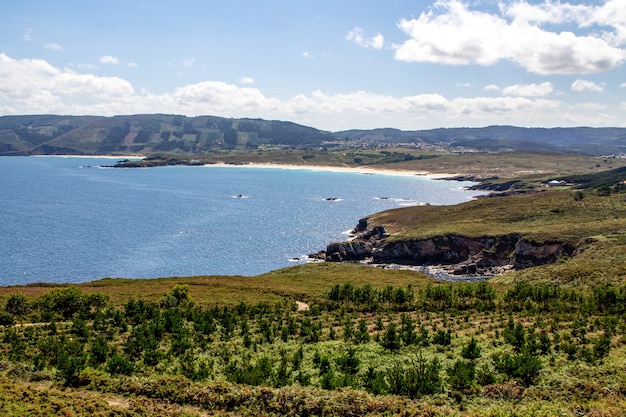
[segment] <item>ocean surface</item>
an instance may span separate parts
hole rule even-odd
[[[420,175],[394,175],[336,172],[322,170],[214,166],[198,167],[168,167],[144,169],[116,169],[99,167],[115,163],[112,159],[67,157],[0,157],[0,286],[40,282],[77,283],[108,277],[146,278],[199,275],[254,275],[303,262],[303,256],[325,249],[327,242],[347,239],[346,233],[364,216],[387,209],[418,204],[446,205],[466,201],[480,193],[463,190],[472,183],[435,180]]]

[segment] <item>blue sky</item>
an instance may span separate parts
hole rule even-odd
[[[150,113],[166,113],[288,120],[331,131],[355,128],[395,127],[405,130],[503,124],[534,127],[577,126],[626,126],[626,0],[568,1],[501,0],[375,1],[364,0],[304,1],[121,0],[95,1],[3,0],[0,4],[0,115],[45,113],[108,115]]]

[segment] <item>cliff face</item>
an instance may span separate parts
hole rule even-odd
[[[383,227],[369,225],[366,219],[362,219],[353,231],[354,239],[346,242],[335,242],[328,245],[326,251],[320,253],[318,257],[334,262],[351,261],[365,261],[377,264],[431,265],[444,265],[452,274],[489,274],[512,269],[520,269],[557,262],[564,253],[571,255],[575,249],[561,242],[532,242],[517,234],[513,234],[472,238],[451,234],[415,240],[388,241],[388,235]]]

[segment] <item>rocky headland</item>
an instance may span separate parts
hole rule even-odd
[[[329,243],[326,249],[311,257],[329,262],[357,262],[388,267],[409,266],[439,278],[447,279],[455,277],[461,279],[487,277],[501,274],[510,271],[548,264],[556,262],[563,256],[573,256],[581,246],[592,242],[583,241],[577,248],[565,242],[553,241],[535,242],[515,233],[496,236],[467,237],[456,234],[448,234],[413,240],[394,238],[388,234],[383,226],[371,224],[368,218],[362,218],[351,233],[352,239],[348,241]]]

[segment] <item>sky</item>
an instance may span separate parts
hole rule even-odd
[[[433,1],[377,0],[175,0],[0,0],[0,115],[24,114],[111,115],[156,113],[258,118],[290,121],[330,131],[391,127],[406,130],[497,125],[532,127],[609,126],[626,128],[626,0],[437,0]]]

